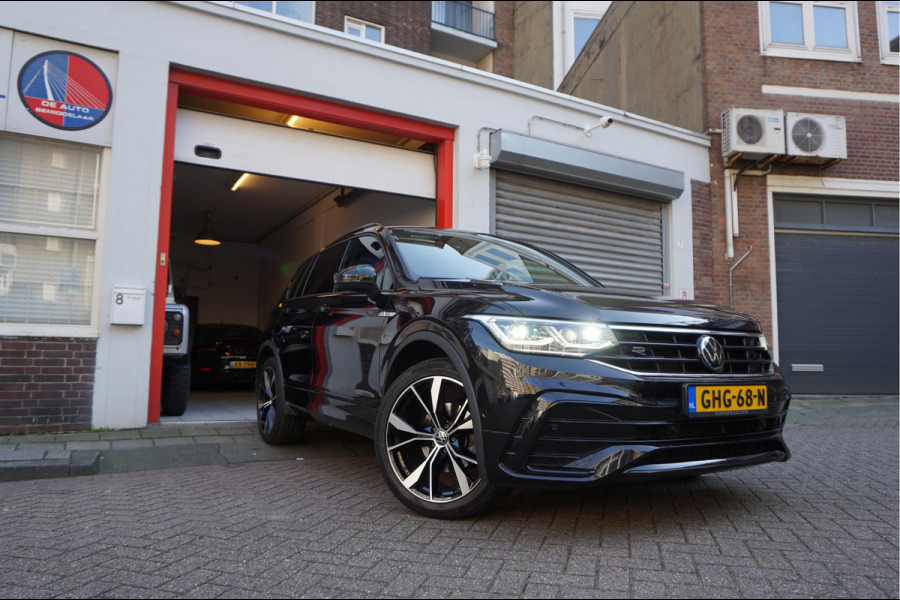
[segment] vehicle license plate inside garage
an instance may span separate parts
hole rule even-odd
[[[250,369],[256,367],[256,361],[232,361],[231,364],[232,368],[243,369]]]
[[[687,386],[687,410],[690,415],[706,415],[725,414],[764,410],[767,408],[767,389],[765,385],[750,385],[746,386]]]

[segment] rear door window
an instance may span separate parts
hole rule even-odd
[[[315,261],[317,255],[315,255],[308,259],[299,267],[290,284],[288,295],[289,298],[291,298],[303,295],[304,287],[311,268]]]
[[[312,295],[325,294],[333,292],[334,286],[333,276],[338,271],[348,242],[342,242],[324,250],[320,253],[310,274],[305,290],[304,295],[308,296]]]

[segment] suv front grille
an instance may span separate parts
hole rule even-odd
[[[762,334],[753,334],[717,331],[681,330],[666,328],[634,328],[619,326],[610,326],[618,340],[617,354],[608,354],[594,357],[597,361],[634,373],[650,375],[709,375],[713,373],[703,365],[698,356],[697,342],[701,336],[708,335],[716,339],[725,349],[725,365],[718,374],[731,375],[757,375],[771,373],[772,359],[769,350],[761,344]]]

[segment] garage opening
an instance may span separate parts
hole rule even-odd
[[[180,416],[162,416],[161,421],[255,421],[255,393],[252,386],[258,331],[265,327],[269,314],[297,267],[309,256],[337,237],[368,223],[434,226],[439,221],[437,207],[436,145],[429,140],[359,128],[226,102],[182,94],[178,98],[168,250],[175,300],[190,308],[191,382],[186,411]],[[197,243],[211,237],[219,244],[209,245]]]

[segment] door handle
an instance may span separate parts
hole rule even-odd
[[[320,306],[319,305],[318,312],[322,313],[326,315],[330,315],[331,314],[333,310],[331,306],[327,304],[324,304]]]

